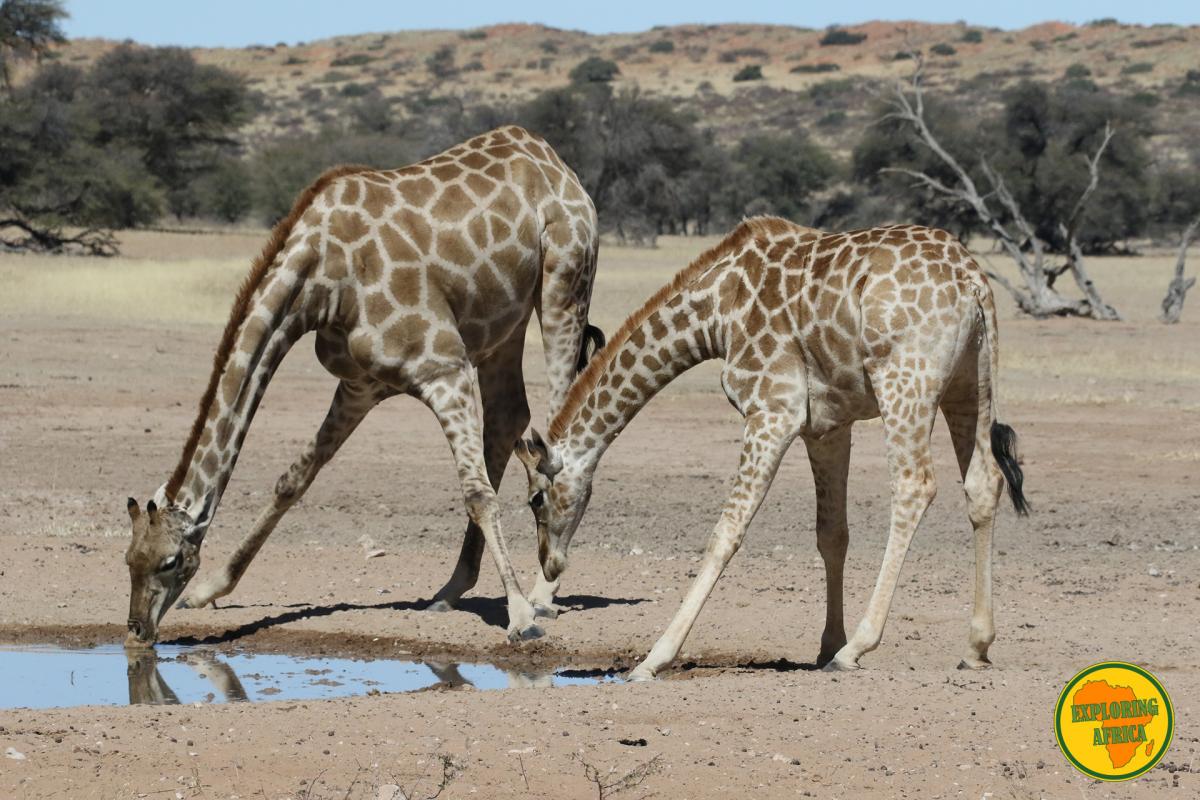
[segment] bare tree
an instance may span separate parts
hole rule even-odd
[[[926,122],[922,83],[923,61],[920,53],[912,53],[916,64],[908,89],[899,83],[888,103],[894,110],[883,119],[896,119],[909,124],[925,146],[952,171],[956,180],[952,186],[921,171],[896,167],[883,170],[910,176],[929,189],[967,205],[990,230],[1019,268],[1023,286],[1017,286],[1002,275],[989,270],[988,275],[1011,294],[1022,311],[1038,318],[1053,316],[1076,316],[1104,320],[1120,320],[1120,314],[1103,299],[1086,271],[1077,233],[1084,211],[1099,181],[1099,163],[1115,132],[1106,124],[1103,138],[1092,156],[1087,159],[1089,180],[1075,204],[1068,219],[1058,225],[1066,243],[1066,256],[1061,264],[1048,263],[1045,243],[1041,241],[1000,174],[992,167],[985,156],[980,155],[980,169],[991,187],[991,192],[982,193],[968,171],[937,139]],[[1065,298],[1055,287],[1056,279],[1069,271],[1083,295],[1080,299]],[[993,198],[1003,209],[999,211],[990,206]]]
[[[1185,229],[1182,235],[1175,266],[1173,280],[1169,283],[1167,292],[1162,302],[1162,311],[1161,320],[1168,324],[1174,324],[1179,322],[1187,292],[1196,282],[1196,277],[1184,279],[1184,273],[1187,251],[1190,244],[1200,227],[1200,216],[1197,216]]]

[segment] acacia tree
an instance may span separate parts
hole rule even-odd
[[[6,89],[11,90],[11,63],[17,60],[32,57],[37,58],[47,52],[51,45],[65,41],[65,37],[59,22],[67,16],[61,0],[3,0],[0,4],[0,78]]]
[[[1093,154],[1085,157],[1089,178],[1066,217],[1055,226],[1062,238],[1065,254],[1061,263],[1052,264],[1047,257],[1047,248],[1000,174],[983,154],[979,154],[979,168],[991,191],[983,191],[961,161],[942,144],[927,123],[922,83],[923,61],[919,53],[914,53],[915,68],[907,89],[900,83],[887,104],[893,109],[883,118],[898,120],[908,125],[939,162],[947,168],[951,177],[942,180],[925,171],[901,167],[885,167],[883,171],[899,173],[914,178],[920,185],[969,207],[1017,264],[1023,286],[1019,286],[992,270],[987,274],[1011,294],[1022,311],[1038,318],[1053,316],[1077,316],[1103,320],[1120,320],[1120,314],[1103,299],[1085,269],[1083,251],[1077,237],[1083,213],[1099,182],[1099,164],[1115,132],[1106,124],[1101,140]],[[1081,299],[1065,298],[1055,287],[1056,280],[1069,271],[1083,295]]]

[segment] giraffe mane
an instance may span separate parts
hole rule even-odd
[[[759,235],[778,233],[788,230],[797,230],[799,226],[787,220],[771,216],[758,216],[743,220],[734,230],[719,242],[698,256],[648,299],[638,310],[634,311],[612,335],[604,347],[592,356],[584,370],[577,375],[566,395],[562,406],[552,420],[548,429],[548,437],[552,442],[560,440],[588,396],[596,386],[605,369],[634,330],[667,301],[695,278],[724,257],[741,249],[749,239]]]
[[[249,311],[251,297],[261,285],[268,271],[282,250],[296,223],[320,193],[336,179],[349,175],[369,171],[370,167],[359,165],[340,165],[327,170],[299,194],[289,213],[275,224],[263,249],[253,262],[237,293],[226,325],[214,357],[212,373],[199,405],[199,409],[179,462],[165,488],[165,497],[173,502],[182,485],[202,434],[209,411],[216,394],[224,367],[234,347],[237,334]]]

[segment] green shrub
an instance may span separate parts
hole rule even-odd
[[[1153,63],[1143,62],[1138,62],[1124,66],[1121,70],[1121,75],[1130,75],[1146,73],[1153,71],[1155,66]]]
[[[353,76],[349,73],[338,70],[331,70],[318,79],[318,81],[332,83],[350,80]]]
[[[618,65],[614,62],[593,55],[578,64],[569,73],[570,80],[574,84],[603,83],[611,82],[620,72]]]
[[[933,54],[946,57],[955,55],[957,51],[953,46],[947,43],[939,43],[932,46],[930,50]]]
[[[664,39],[653,42],[649,46],[649,51],[653,53],[672,53],[675,49],[675,45],[673,41]]]
[[[485,40],[488,36],[487,31],[482,29],[476,29],[474,30],[465,31],[460,34],[462,39],[469,40]]]
[[[800,64],[790,69],[790,73],[805,74],[811,74],[835,72],[840,71],[840,65],[832,63],[817,63],[813,64]]]
[[[1069,66],[1064,73],[1064,77],[1068,79],[1075,80],[1087,78],[1091,76],[1091,70],[1084,64],[1077,63]]]
[[[762,69],[760,65],[747,65],[738,71],[733,77],[733,82],[741,82],[759,80],[763,79]]]
[[[343,67],[362,66],[374,60],[371,56],[362,53],[358,53],[335,58],[330,63],[330,67]]]
[[[983,31],[976,29],[970,29],[965,31],[961,39],[963,43],[977,44],[983,42]]]
[[[843,46],[856,45],[867,39],[867,34],[848,31],[841,28],[834,27],[827,30],[818,43],[822,46]]]

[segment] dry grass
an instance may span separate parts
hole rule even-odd
[[[1083,406],[1159,404],[1187,410],[1200,410],[1200,355],[1195,346],[1200,320],[1200,304],[1186,311],[1181,325],[1165,326],[1156,321],[1158,306],[1173,264],[1173,255],[1164,253],[1137,257],[1093,258],[1088,266],[1101,290],[1127,317],[1124,323],[1097,323],[1084,320],[1033,321],[1019,316],[1005,293],[997,286],[1002,320],[1002,402]],[[10,318],[25,316],[71,316],[136,323],[195,323],[216,326],[225,321],[235,289],[267,235],[263,230],[213,235],[139,233],[125,236],[126,255],[113,259],[0,256],[0,314]],[[627,315],[717,238],[662,237],[658,248],[602,248],[591,320],[611,332]],[[711,391],[711,376],[703,370],[682,380],[679,391]],[[1015,277],[1013,264],[1001,256],[981,255],[1001,272]],[[535,325],[529,335],[530,356],[540,360],[540,342]]]

